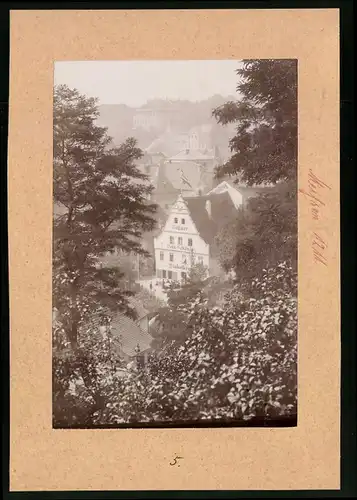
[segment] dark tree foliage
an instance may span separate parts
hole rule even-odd
[[[118,249],[130,253],[145,254],[140,241],[143,232],[152,230],[155,224],[154,217],[156,206],[147,201],[152,189],[146,176],[134,165],[142,154],[134,139],[129,138],[121,146],[111,149],[109,145],[111,141],[106,129],[95,124],[98,116],[97,101],[82,95],[77,91],[62,85],[54,90],[54,172],[53,191],[55,210],[53,234],[53,303],[68,342],[75,348],[78,342],[78,332],[82,321],[98,304],[113,310],[121,310],[130,315],[134,314],[127,301],[130,292],[122,287],[123,272],[119,269],[102,263],[102,257]]]
[[[282,180],[296,179],[297,173],[297,60],[244,60],[242,68],[237,70],[237,74],[241,79],[236,89],[242,97],[239,101],[231,101],[215,109],[213,113],[219,123],[223,124],[232,123],[237,123],[237,133],[230,141],[232,156],[227,163],[218,167],[217,172],[218,177],[226,175],[237,177],[248,184],[275,183]]]
[[[230,176],[237,183],[243,182],[249,185],[266,184],[272,186],[270,192],[250,199],[245,207],[240,211],[236,220],[223,227],[217,238],[221,263],[226,270],[234,269],[239,280],[249,279],[260,274],[262,270],[284,260],[296,270],[297,258],[297,74],[297,62],[293,60],[245,60],[237,73],[240,78],[237,88],[241,98],[235,102],[231,101],[215,109],[213,114],[221,125],[236,123],[236,135],[229,141],[232,155],[228,162],[216,168],[216,177]]]
[[[217,237],[217,243],[220,250],[219,256],[222,267],[226,270],[234,269],[240,281],[249,280],[261,274],[262,270],[275,266],[280,262],[287,262],[295,271],[297,264],[297,213],[296,184],[291,182],[282,183],[272,188],[270,192],[260,196],[251,198],[245,208],[240,210],[236,219],[222,228]]]
[[[177,284],[173,283],[169,285],[167,292],[168,301],[166,305],[158,310],[157,321],[158,328],[152,332],[154,336],[154,346],[158,348],[167,340],[173,340],[182,341],[190,335],[192,330],[191,326],[187,321],[186,307],[188,302],[192,301],[196,297],[204,294],[204,289],[210,281],[206,276],[206,269],[201,264],[195,264],[191,269],[183,283]]]

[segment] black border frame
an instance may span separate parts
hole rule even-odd
[[[354,125],[354,91],[353,26],[353,0],[327,1],[286,0],[264,1],[251,0],[231,2],[220,1],[163,2],[0,2],[0,45],[1,49],[0,84],[0,146],[2,195],[0,200],[4,208],[1,212],[3,233],[1,241],[2,245],[1,260],[1,333],[2,411],[2,482],[3,499],[53,500],[68,499],[133,499],[198,498],[351,498],[357,494],[356,471],[357,467],[356,452],[356,381],[355,294],[354,279],[356,249],[355,244],[354,217],[356,176],[353,163],[355,130]],[[338,8],[340,12],[340,42],[341,64],[340,103],[341,143],[340,147],[341,177],[341,311],[342,319],[341,330],[342,352],[341,388],[341,490],[247,491],[110,491],[46,492],[9,492],[9,445],[10,441],[9,424],[9,323],[7,214],[7,155],[9,72],[9,38],[10,10],[29,9],[61,9],[163,9],[171,9],[234,8],[265,9]]]

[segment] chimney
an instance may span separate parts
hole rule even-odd
[[[210,219],[211,217],[211,201],[209,200],[207,200],[205,206],[205,208],[209,217]]]

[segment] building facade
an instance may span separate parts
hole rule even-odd
[[[180,281],[186,278],[192,265],[197,264],[201,264],[208,269],[210,264],[210,246],[201,236],[194,222],[188,206],[184,198],[180,195],[172,207],[162,231],[154,240],[156,276],[161,279],[167,279],[175,281]]]
[[[157,109],[146,107],[141,108],[137,109],[133,118],[133,129],[141,128],[148,131],[151,130],[161,130],[170,125],[171,121],[171,116],[174,110],[164,109]]]

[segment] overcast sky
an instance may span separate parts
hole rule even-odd
[[[234,60],[201,60],[197,61],[63,61],[55,63],[55,84],[66,84],[89,96],[99,98],[100,104],[111,104],[122,103],[131,106],[139,106],[143,104],[149,99],[159,98],[164,99],[185,99],[193,101],[202,100],[215,94],[228,95],[235,95],[238,78],[235,72],[241,63]]]

